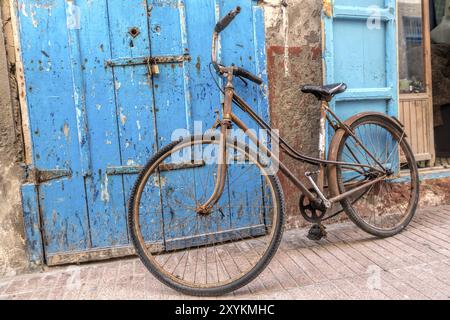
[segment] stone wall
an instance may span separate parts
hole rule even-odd
[[[0,29],[0,275],[9,275],[24,271],[29,269],[28,260],[25,249],[25,245],[22,216],[20,193],[20,188],[22,177],[22,171],[19,165],[23,158],[23,148],[21,135],[20,114],[17,107],[14,83],[12,80],[13,88],[10,84],[10,76],[14,77],[14,63],[10,63],[10,55],[7,55],[5,36],[8,32],[10,37],[10,27],[9,10],[3,1],[0,8],[0,20],[3,30]]]
[[[300,86],[307,83],[322,84],[322,73],[321,16],[322,2],[314,0],[287,0],[288,7],[280,5],[281,1],[273,0],[264,2],[266,22],[267,56],[270,87],[269,91],[272,126],[280,130],[280,134],[295,148],[309,155],[318,156],[319,132],[319,111],[320,103],[311,95],[305,95],[300,90]],[[284,177],[280,176],[285,195],[287,206],[288,223],[290,227],[297,226],[303,222],[299,218],[298,202],[300,194],[293,184]],[[302,177],[305,171],[313,169],[281,155],[281,158],[286,164],[297,176]]]

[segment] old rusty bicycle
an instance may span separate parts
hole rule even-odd
[[[150,159],[140,174],[132,191],[129,203],[129,232],[139,257],[151,273],[163,283],[185,294],[201,296],[218,296],[235,290],[254,280],[267,266],[279,247],[283,232],[284,214],[284,197],[274,166],[300,190],[299,212],[307,220],[315,224],[309,233],[312,239],[320,239],[325,233],[322,222],[344,211],[355,224],[370,234],[380,237],[389,237],[401,232],[414,217],[419,197],[419,181],[417,165],[401,123],[395,118],[379,113],[362,113],[343,122],[327,104],[332,98],[346,90],[344,83],[321,86],[302,86],[302,92],[314,94],[322,102],[321,111],[330,128],[335,131],[326,157],[322,147],[319,158],[304,155],[296,150],[273,130],[235,91],[232,81],[237,77],[251,81],[260,86],[263,82],[259,77],[240,67],[223,65],[217,62],[217,45],[219,35],[241,11],[238,6],[217,23],[213,34],[212,65],[217,73],[224,78],[222,113],[210,135],[183,137],[164,147]],[[282,163],[273,151],[274,144],[289,157],[318,167],[319,171],[305,174],[310,183],[309,188]],[[233,111],[233,105],[237,105],[268,133],[270,144],[263,143]],[[230,132],[234,125],[245,132],[248,143],[233,138]],[[320,128],[323,140],[326,121],[322,121]]]

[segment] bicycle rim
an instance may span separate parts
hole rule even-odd
[[[163,283],[181,292],[193,295],[220,295],[235,290],[253,280],[267,265],[278,247],[281,238],[283,217],[281,192],[275,176],[264,175],[266,168],[245,148],[228,145],[229,160],[225,192],[209,214],[200,214],[195,210],[211,195],[214,185],[217,168],[217,153],[218,141],[212,140],[184,140],[160,151],[148,164],[136,183],[130,203],[129,221],[132,238],[141,259],[149,270]],[[194,164],[181,169],[179,164],[176,170],[164,171],[160,168],[171,166],[176,158],[178,163],[180,157],[184,159],[180,162]]]
[[[367,116],[352,124],[352,128],[355,134],[373,156],[373,159],[350,135],[345,135],[341,142],[337,157],[342,161],[355,161],[377,167],[377,162],[390,171],[388,176],[380,181],[364,189],[364,194],[355,204],[348,199],[344,199],[341,204],[351,219],[360,227],[367,232],[380,237],[392,236],[400,232],[408,225],[415,213],[419,197],[419,183],[417,166],[412,151],[403,134],[392,124],[377,116]],[[378,174],[364,170],[360,172],[355,172],[350,169],[337,166],[337,176],[340,193],[348,191],[344,183],[350,181],[361,182],[373,180]]]

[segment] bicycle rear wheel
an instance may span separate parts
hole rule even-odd
[[[231,144],[227,145],[228,163],[226,186],[221,198],[210,212],[200,212],[196,210],[209,199],[213,191],[217,174],[217,161],[219,142],[213,138],[198,139],[193,137],[169,145],[160,150],[147,164],[136,181],[129,203],[129,231],[139,257],[150,272],[160,281],[174,289],[186,294],[200,296],[217,296],[236,290],[253,280],[268,264],[277,250],[282,236],[283,224],[283,197],[278,179],[273,175],[269,175],[266,166],[246,147]]]
[[[342,199],[341,204],[347,214],[354,223],[367,232],[378,237],[389,237],[401,232],[410,222],[416,211],[419,199],[419,178],[417,166],[412,150],[407,142],[403,132],[399,127],[385,117],[377,114],[372,114],[358,118],[349,125],[356,136],[364,145],[367,150],[373,155],[374,159],[360,146],[352,136],[341,132],[337,139],[333,140],[334,146],[330,148],[330,159],[347,162],[366,164],[378,168],[380,164],[389,171],[388,175],[380,181],[360,191],[361,197],[356,203],[352,203],[350,198]],[[376,179],[380,174],[372,170],[335,166],[329,169],[332,174],[328,177],[340,194],[344,193],[356,185]]]

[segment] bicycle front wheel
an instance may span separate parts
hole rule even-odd
[[[227,144],[228,164],[225,189],[220,199],[208,213],[199,209],[212,195],[217,177],[219,142],[214,137],[198,139],[193,137],[169,145],[160,150],[148,163],[136,181],[129,203],[129,231],[138,255],[149,271],[163,283],[185,294],[200,296],[218,296],[235,290],[249,283],[267,266],[278,248],[282,236],[283,224],[283,198],[279,182],[275,175],[269,175],[266,163],[262,164],[258,156],[247,148],[236,144]]]
[[[363,230],[378,237],[387,237],[395,235],[408,226],[416,211],[419,199],[419,178],[417,165],[412,151],[402,130],[389,119],[376,113],[356,118],[358,119],[349,124],[355,135],[364,145],[364,149],[350,134],[340,134],[330,149],[330,158],[344,162],[366,164],[379,169],[384,168],[388,172],[386,177],[359,192],[359,200],[353,203],[349,197],[341,201],[342,206],[352,221]],[[330,168],[329,182],[336,183],[335,188],[342,194],[358,186],[380,177],[381,173],[364,168],[338,166]]]

